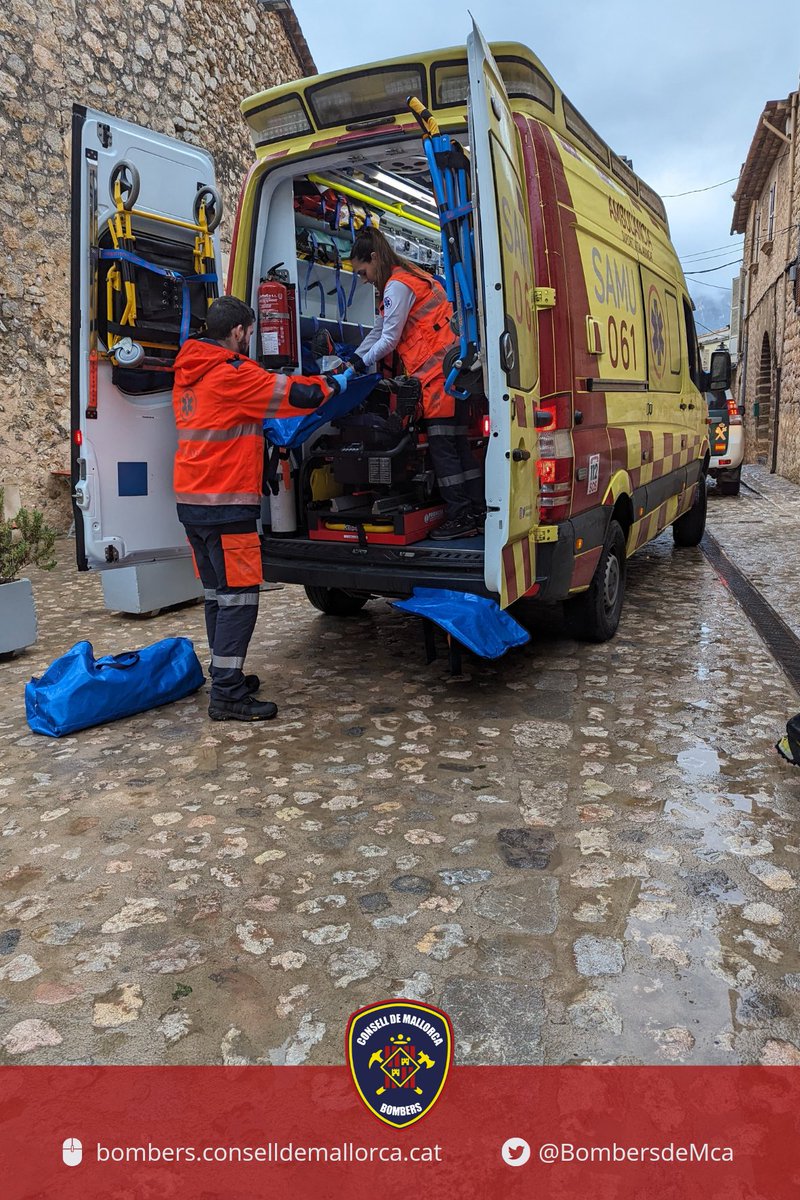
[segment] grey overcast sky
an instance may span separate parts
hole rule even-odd
[[[320,0],[293,0],[293,5],[320,73],[419,51],[463,44],[471,26],[468,7],[489,41],[513,40],[531,47],[574,104],[617,153],[631,157],[637,172],[666,199],[674,245],[681,256],[700,325],[716,329],[729,320],[729,287],[738,265],[724,265],[740,258],[742,237],[730,237],[733,189],[766,100],[784,98],[797,87],[800,70],[800,3],[796,0],[727,0],[663,0],[657,4],[622,0],[560,0],[554,4],[520,0],[401,0],[397,3],[324,3]],[[692,278],[689,271],[715,271]]]

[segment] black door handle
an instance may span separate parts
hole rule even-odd
[[[514,462],[527,461],[531,456],[529,451],[522,449],[515,449],[512,453],[512,458]]]

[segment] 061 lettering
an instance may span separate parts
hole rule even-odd
[[[613,314],[608,316],[608,351],[611,365],[614,369],[621,363],[623,370],[627,371],[632,366],[635,371],[637,365],[637,360],[635,338],[635,326],[622,319],[618,327],[616,319]]]

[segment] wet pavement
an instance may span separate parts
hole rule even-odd
[[[321,617],[294,586],[265,593],[247,667],[269,682],[262,692],[280,702],[280,717],[268,725],[211,724],[205,690],[178,704],[56,741],[31,734],[24,721],[22,685],[77,639],[89,638],[99,655],[186,633],[202,648],[202,610],[192,606],[146,622],[107,613],[98,581],[73,571],[74,543],[60,543],[61,568],[51,575],[33,572],[41,641],[0,672],[0,1061],[27,1063],[341,1063],[347,1016],[358,1007],[395,995],[421,998],[450,1012],[461,1063],[800,1063],[800,776],[772,748],[800,700],[701,550],[675,550],[669,532],[631,559],[626,609],[618,637],[601,647],[574,643],[551,621],[524,648],[492,664],[464,656],[464,678],[449,677],[445,656],[427,667],[418,622],[379,601],[347,621]],[[739,499],[710,496],[708,525],[725,550],[798,633],[800,489],[752,467]]]

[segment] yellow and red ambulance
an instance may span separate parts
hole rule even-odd
[[[356,346],[376,320],[376,297],[349,272],[347,246],[363,223],[375,219],[400,253],[435,272],[441,268],[439,224],[418,126],[406,103],[415,95],[469,152],[481,380],[469,402],[473,451],[483,471],[487,517],[482,536],[446,543],[426,537],[425,514],[437,511],[422,435],[405,455],[363,442],[357,467],[340,428],[330,426],[282,459],[277,494],[264,512],[264,572],[267,580],[303,584],[314,605],[329,613],[355,612],[372,596],[404,597],[420,586],[486,594],[505,607],[522,598],[566,603],[577,633],[595,641],[613,636],[621,614],[627,557],[671,524],[678,545],[697,545],[704,531],[709,450],[702,373],[689,297],[661,200],[583,119],[532,52],[512,42],[490,47],[475,27],[465,45],[292,82],[251,97],[241,105],[256,148],[237,211],[227,290],[250,303],[261,315],[252,353],[273,369],[302,370],[312,336],[326,329],[339,348]],[[80,568],[157,572],[165,603],[189,584],[191,565],[170,489],[175,433],[170,401],[171,363],[180,338],[201,328],[205,309],[221,286],[216,231],[220,208],[210,156],[194,147],[77,106],[74,116],[73,478]]]

